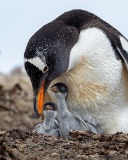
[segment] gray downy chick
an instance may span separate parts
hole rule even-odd
[[[45,103],[43,109],[44,117],[45,115],[44,121],[37,125],[33,130],[33,132],[37,132],[38,133],[52,136],[57,137],[61,137],[61,134],[60,129],[59,129],[57,120],[55,119],[57,115],[57,107],[55,103],[51,102],[47,103]]]
[[[55,84],[50,88],[55,95],[57,99],[58,106],[57,113],[57,118],[59,126],[60,129],[62,134],[63,138],[69,138],[69,132],[72,130],[89,130],[89,128],[86,123],[82,119],[79,115],[80,114],[74,113],[76,112],[71,113],[68,107],[66,99],[67,99],[68,89],[68,87],[63,83],[60,82]]]

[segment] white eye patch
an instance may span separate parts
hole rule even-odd
[[[25,59],[25,62],[28,62],[32,64],[40,70],[43,71],[44,69],[47,65],[46,63],[42,61],[39,57],[33,57],[35,58]]]

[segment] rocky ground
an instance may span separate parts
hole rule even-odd
[[[68,140],[60,139],[62,138],[57,139],[53,137],[47,136],[42,135],[34,133],[31,131],[35,125],[42,120],[35,119],[33,113],[32,94],[32,90],[30,82],[28,78],[24,75],[19,75],[16,74],[8,76],[0,75],[0,160],[60,160],[58,159],[67,160],[67,159],[74,160],[128,160],[128,134],[118,133],[114,135],[103,135],[95,134],[84,132],[79,133],[75,132],[71,134],[71,138]]]
[[[31,130],[35,124],[36,124],[40,121],[39,120],[34,118],[33,109],[32,94],[32,90],[30,82],[27,76],[23,75],[16,74],[9,76],[0,75],[0,130],[6,130],[19,129],[24,131],[29,130]]]

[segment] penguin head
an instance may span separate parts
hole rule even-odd
[[[51,91],[55,94],[56,97],[61,99],[64,98],[66,99],[67,97],[68,92],[68,88],[66,84],[60,82],[55,84],[51,87],[50,86]]]
[[[45,103],[43,108],[43,112],[45,116],[48,115],[49,116],[56,117],[57,113],[57,105],[56,104],[52,102],[47,102],[49,103]]]
[[[39,118],[42,113],[42,112],[44,104],[44,100],[45,94],[50,83],[50,82],[64,73],[68,70],[69,63],[70,51],[75,43],[77,42],[78,38],[78,32],[76,28],[72,26],[69,26],[65,24],[59,20],[55,20],[50,23],[44,26],[35,33],[31,38],[28,43],[24,54],[25,62],[25,68],[27,73],[30,78],[32,85],[33,89],[34,101],[34,108],[35,116]]]

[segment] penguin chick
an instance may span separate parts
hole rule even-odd
[[[44,117],[45,115],[44,121],[37,125],[33,130],[33,131],[38,133],[52,136],[57,137],[61,137],[61,133],[58,127],[58,124],[55,118],[56,118],[57,114],[57,107],[55,103],[51,102],[47,103],[45,103],[43,109]]]
[[[55,95],[57,99],[58,106],[57,113],[57,118],[59,127],[62,133],[62,137],[65,138],[69,138],[69,132],[72,130],[89,130],[88,126],[87,125],[82,119],[79,115],[80,114],[72,113],[71,113],[68,107],[66,99],[67,97],[68,92],[68,88],[65,84],[60,82],[55,84],[50,88]]]

